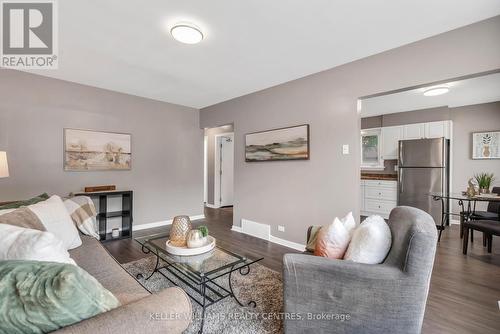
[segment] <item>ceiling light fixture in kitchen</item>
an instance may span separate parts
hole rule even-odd
[[[449,88],[444,86],[439,86],[441,87],[436,87],[430,88],[424,91],[424,96],[435,96],[442,95],[448,93],[450,89]]]
[[[171,28],[170,32],[173,38],[178,41],[182,43],[189,44],[196,44],[202,41],[204,37],[202,32],[199,28],[194,25],[190,23],[178,23]]]

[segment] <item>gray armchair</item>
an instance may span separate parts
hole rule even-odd
[[[392,234],[392,247],[387,257],[382,264],[370,265],[341,260],[335,260],[303,254],[285,254],[284,259],[283,275],[284,279],[284,304],[286,315],[284,325],[286,333],[396,333],[420,333],[422,325],[436,248],[437,234],[435,223],[430,215],[418,209],[409,207],[397,207],[390,213],[389,224]]]

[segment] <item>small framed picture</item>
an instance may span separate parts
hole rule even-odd
[[[491,159],[500,159],[500,131],[489,131],[487,132],[478,132],[472,133],[472,159],[480,159],[484,160]]]

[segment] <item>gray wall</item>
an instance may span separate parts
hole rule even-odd
[[[476,173],[483,172],[493,172],[496,176],[496,185],[500,185],[500,160],[472,160],[472,132],[500,130],[500,102],[491,103],[461,107],[450,109],[450,113],[453,124],[453,165],[452,178],[453,190],[457,192],[466,189],[467,185],[467,180]]]
[[[203,131],[199,126],[199,112],[194,109],[58,80],[11,70],[0,70],[0,150],[8,151],[10,178],[0,179],[0,201],[24,198],[44,192],[65,195],[89,185],[116,184],[118,188],[134,190],[135,224],[163,221],[179,214],[195,215],[203,213]],[[132,171],[69,172],[63,171],[63,131],[65,127],[132,133]]]
[[[239,225],[242,218],[272,225],[272,235],[292,241],[304,243],[307,226],[313,224],[325,224],[331,222],[335,216],[341,216],[352,210],[358,216],[359,210],[360,157],[359,144],[360,119],[357,112],[357,99],[360,97],[500,68],[500,44],[497,39],[500,28],[500,16],[491,19],[319,73],[200,110],[201,127],[208,127],[233,123],[235,128],[235,202],[233,224]],[[311,124],[311,159],[307,161],[260,163],[245,163],[244,158],[244,134],[251,132],[305,123]],[[349,144],[352,152],[348,155],[342,155],[342,144]],[[277,225],[285,225],[286,232],[277,232]]]
[[[213,205],[214,203],[214,189],[215,167],[215,163],[214,159],[215,155],[215,135],[223,133],[229,133],[233,132],[233,125],[224,125],[224,126],[212,128],[205,129],[205,135],[207,138],[207,199],[207,203]]]

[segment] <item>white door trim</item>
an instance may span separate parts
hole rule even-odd
[[[225,132],[227,133],[222,133],[214,135],[214,148],[215,146],[214,155],[214,208],[221,208],[220,197],[220,189],[218,185],[220,184],[220,173],[219,175],[220,167],[220,148],[218,145],[218,138],[220,137],[231,136],[234,143],[234,132]],[[233,169],[234,171],[234,164]]]
[[[208,137],[206,134],[204,137],[204,203],[208,203]]]

